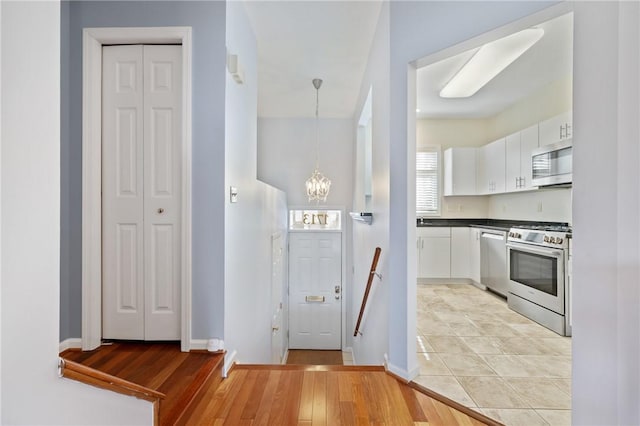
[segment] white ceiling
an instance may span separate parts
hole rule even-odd
[[[312,82],[313,77],[325,80],[319,92],[319,117],[345,118],[353,116],[381,5],[380,1],[245,1],[245,6],[258,43],[258,116],[263,117],[315,117],[315,92]]]
[[[564,78],[572,74],[573,18],[571,13],[535,26],[546,30],[542,39],[474,95],[468,98],[449,99],[439,98],[439,92],[444,86],[471,57],[477,49],[471,50],[417,70],[417,116],[421,118],[480,118],[492,116],[502,111],[510,105],[527,96],[556,80]]]

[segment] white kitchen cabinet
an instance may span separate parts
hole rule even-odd
[[[471,244],[470,236],[471,228],[467,227],[451,227],[451,269],[450,274],[452,278],[470,278],[471,260]]]
[[[477,194],[496,194],[505,192],[505,170],[506,152],[505,150],[506,138],[502,138],[478,148],[477,175]]]
[[[572,138],[573,132],[572,111],[570,110],[539,123],[539,147],[559,142]]]
[[[538,124],[506,137],[505,142],[505,156],[506,160],[505,175],[505,188],[506,192],[514,192],[535,189],[531,184],[531,151],[538,147]]]
[[[444,196],[476,195],[476,153],[477,149],[473,147],[456,147],[444,150]]]
[[[418,278],[451,278],[451,233],[449,227],[429,227],[427,228],[418,228],[417,232],[418,238]]]
[[[479,228],[468,228],[470,232],[469,233],[469,248],[470,270],[470,274],[469,276],[474,282],[479,283],[481,282],[481,262],[480,258],[481,254],[480,235],[481,231]],[[454,257],[457,256],[454,252]]]

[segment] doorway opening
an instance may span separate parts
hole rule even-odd
[[[505,236],[500,250],[501,265],[481,257],[481,225],[492,226],[500,221],[507,229],[515,222],[571,222],[571,188],[539,190],[530,184],[532,147],[549,143],[548,138],[566,138],[567,123],[571,128],[573,57],[573,14],[569,5],[561,5],[530,16],[415,62],[415,103],[407,107],[417,115],[414,125],[416,148],[416,202],[425,207],[416,214],[417,240],[411,250],[416,250],[418,361],[421,374],[415,381],[460,403],[506,423],[565,422],[571,417],[571,340],[511,310],[507,305],[509,268]],[[472,96],[450,98],[440,92],[468,62],[487,44],[527,29],[544,30],[544,36]],[[549,412],[547,403],[535,398],[534,389],[553,396],[554,413]],[[486,386],[492,388],[491,397],[479,390]],[[501,266],[499,273],[503,280],[495,279],[496,265]],[[554,126],[559,123],[553,136],[545,130]],[[510,417],[517,409],[520,420]],[[492,288],[494,282],[507,284]],[[440,153],[429,157],[430,150]]]

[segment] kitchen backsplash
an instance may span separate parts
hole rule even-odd
[[[543,190],[487,196],[442,197],[441,218],[485,218],[498,219],[572,223],[571,214],[571,188],[550,188]]]

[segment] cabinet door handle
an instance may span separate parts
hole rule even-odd
[[[560,133],[559,137],[561,141],[563,138],[563,127],[565,126],[561,125],[560,128]]]
[[[424,239],[422,239],[421,242],[421,248],[424,249]]]
[[[565,134],[566,138],[570,137],[571,136],[570,131],[571,127],[572,127],[571,125],[567,123],[566,125],[566,129]]]

